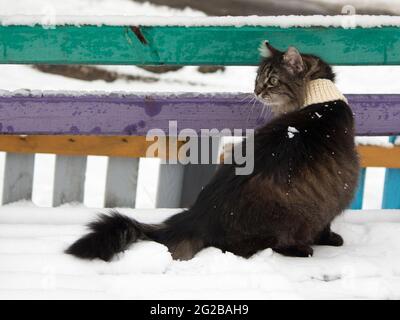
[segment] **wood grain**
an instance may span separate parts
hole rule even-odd
[[[258,65],[260,58],[257,49],[261,41],[267,39],[279,49],[286,49],[288,45],[295,45],[301,52],[314,54],[321,57],[329,63],[337,65],[391,65],[400,64],[400,27],[354,28],[298,27],[289,28],[254,26],[245,26],[241,27],[231,26],[143,26],[132,28],[132,26],[104,26],[86,25],[76,26],[70,25],[47,28],[39,26],[20,26],[0,26],[0,63],[49,64],[82,64],[163,65],[167,64],[176,65]]]
[[[154,142],[146,141],[145,137],[139,136],[58,136],[46,136],[36,135],[30,136],[0,135],[0,151],[19,153],[48,153],[64,155],[78,155],[82,156],[89,155],[93,155],[117,157],[134,157],[132,158],[146,157],[146,150]],[[365,146],[361,145],[357,147],[361,157],[361,163],[363,167],[377,167],[400,168],[400,145],[392,148],[387,148],[376,146]],[[168,150],[164,152],[159,152],[156,156],[164,159],[169,158]],[[178,142],[179,148],[184,142]],[[176,153],[170,156],[176,157]]]
[[[190,128],[195,136],[205,135],[204,130],[236,130],[235,135],[243,134],[244,130],[258,128],[269,122],[273,117],[272,113],[259,102],[252,104],[252,94],[218,93],[200,94],[196,93],[170,94],[155,93],[147,94],[85,94],[81,93],[57,94],[33,92],[27,93],[10,93],[0,97],[0,134],[36,135],[51,135],[136,136],[146,136],[153,130],[162,130],[166,136],[173,136],[175,129],[178,133],[185,129]],[[384,136],[400,134],[400,95],[372,94],[358,94],[356,95],[346,95],[355,117],[357,135],[378,135]]]
[[[53,205],[54,207],[73,202],[82,203],[84,199],[84,189],[87,164],[87,156],[73,156],[57,155],[56,159],[53,195]]]
[[[396,168],[400,168],[400,145],[392,148],[388,148],[376,146],[358,146],[358,151],[360,155],[361,159],[361,163],[362,167],[375,167]]]
[[[31,200],[32,196],[33,183],[34,165],[35,158],[34,154],[29,154],[7,153],[5,162],[3,191],[2,204],[6,204],[22,200]]]
[[[47,135],[31,135],[27,136],[7,135],[0,135],[0,151],[20,153],[47,153],[63,155],[81,155],[79,156],[91,155],[121,157],[130,157],[137,158],[146,156],[146,149],[155,142],[151,141],[146,141],[146,138],[142,136],[87,136],[57,135],[53,136]],[[157,157],[162,158],[169,157],[169,152],[160,148],[156,155]],[[178,141],[178,146],[184,143]],[[172,157],[177,155],[170,154]],[[166,138],[167,140],[174,138]]]

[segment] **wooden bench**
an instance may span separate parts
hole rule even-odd
[[[0,97],[0,151],[7,151],[3,193],[3,204],[25,199],[31,199],[34,162],[34,153],[57,153],[53,206],[74,201],[82,202],[87,155],[110,156],[107,172],[105,207],[134,207],[140,157],[144,157],[149,143],[144,137],[149,129],[159,128],[167,131],[169,120],[177,120],[178,129],[190,128],[195,130],[233,128],[239,129],[256,128],[264,123],[257,112],[249,113],[250,98],[244,94],[140,94],[126,93],[104,94],[20,91],[2,93]],[[277,47],[283,49],[292,44],[302,51],[318,55],[335,65],[400,65],[400,28],[390,26],[365,28],[312,27],[236,26],[150,26],[137,23],[124,26],[66,25],[50,28],[37,25],[33,26],[14,25],[0,26],[0,64],[74,64],[175,65],[257,65],[259,61],[257,48],[262,40],[268,39]],[[347,95],[355,115],[357,135],[380,136],[395,136],[400,134],[400,95],[366,94]],[[214,165],[191,165],[170,164],[161,165],[156,207],[187,207],[216,169]],[[366,167],[386,167],[386,172],[383,208],[400,208],[400,147],[358,146],[363,165],[358,193],[351,208],[360,209],[362,205]],[[267,114],[265,122],[272,116]]]

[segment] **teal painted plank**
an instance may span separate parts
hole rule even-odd
[[[362,209],[363,198],[365,182],[366,170],[365,168],[364,168],[360,170],[359,180],[358,183],[358,187],[354,198],[352,203],[350,207],[352,209]]]
[[[382,202],[382,209],[400,209],[400,169],[386,169],[385,175],[384,190]],[[396,137],[392,136],[394,137],[390,137],[390,142],[394,142]]]
[[[259,61],[258,48],[261,40],[269,39],[276,48],[284,49],[291,45],[297,46],[304,53],[312,53],[320,56],[332,64],[339,65],[395,65],[400,63],[400,28],[393,27],[348,29],[315,27],[303,28],[258,27],[254,26],[236,27],[231,26],[209,27],[151,27],[147,26],[140,29],[145,40],[140,40],[129,26],[58,26],[52,29],[39,26],[0,26],[0,63],[20,63],[31,64],[38,63],[61,64],[131,64],[136,65],[145,64],[200,65],[204,64],[231,65],[257,65]]]

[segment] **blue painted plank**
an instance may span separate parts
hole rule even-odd
[[[384,190],[382,204],[382,209],[400,209],[400,169],[386,169],[385,177]],[[394,142],[396,137],[394,136],[389,138],[390,142]]]
[[[354,198],[352,203],[350,207],[352,209],[362,209],[363,198],[365,182],[366,170],[365,168],[364,168],[360,170],[359,180],[358,183],[358,187]]]

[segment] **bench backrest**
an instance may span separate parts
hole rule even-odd
[[[106,206],[134,206],[139,158],[144,157],[147,145],[144,136],[150,128],[168,129],[168,120],[177,120],[179,128],[204,129],[218,128],[255,128],[265,121],[256,113],[249,115],[248,98],[242,94],[211,95],[160,95],[156,93],[138,95],[126,94],[102,94],[82,95],[74,93],[42,93],[21,92],[2,94],[0,98],[1,125],[0,150],[8,151],[3,196],[3,203],[31,197],[34,155],[26,153],[57,153],[57,158],[54,191],[54,206],[71,201],[82,201],[86,155],[111,155],[107,175]],[[0,26],[0,63],[19,64],[66,64],[203,65],[256,65],[260,62],[257,48],[262,40],[268,39],[278,48],[284,49],[289,45],[294,45],[302,51],[317,54],[333,65],[400,65],[400,28],[394,26],[345,28],[338,26],[338,21],[329,22],[331,27],[316,26],[318,19],[313,18],[312,27],[300,27],[298,22],[286,22],[282,16],[280,21],[290,27],[274,26],[273,18],[263,18],[259,26],[249,25],[252,19],[240,18],[236,25],[226,18],[217,26],[208,26],[203,22],[185,20],[178,22],[178,26],[154,26],[145,21],[134,20],[127,26],[66,25],[53,27],[15,25],[9,21],[7,26]],[[356,117],[358,135],[400,135],[400,96],[366,94],[348,96]],[[163,165],[160,172],[158,207],[185,207],[213,172],[214,167]],[[387,148],[364,146],[359,148],[362,158],[363,167],[377,166],[400,168],[399,147]],[[399,169],[388,169],[385,186],[384,207],[400,207]],[[361,208],[365,172],[363,168],[358,193],[352,208]],[[195,191],[187,187],[194,178],[199,182]]]

